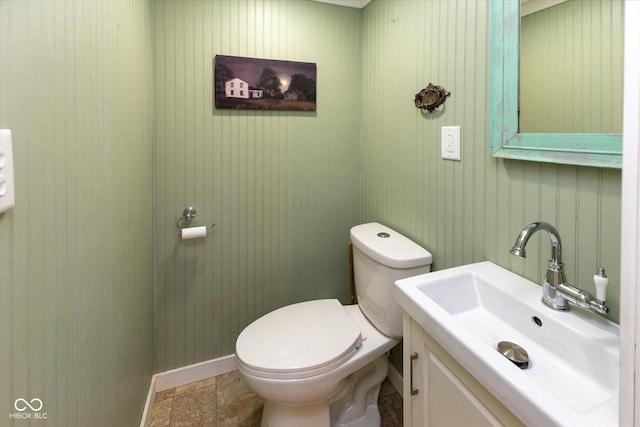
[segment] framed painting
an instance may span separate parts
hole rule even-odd
[[[317,71],[315,63],[311,63],[230,56],[215,55],[214,90],[215,107],[221,109],[293,110],[316,111],[316,89]]]

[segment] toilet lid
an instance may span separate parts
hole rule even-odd
[[[236,356],[244,366],[265,374],[302,373],[312,371],[314,375],[324,372],[343,359],[348,358],[362,343],[360,330],[337,299],[317,300],[299,303],[280,308],[256,320],[242,331],[236,342]]]

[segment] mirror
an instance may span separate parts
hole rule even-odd
[[[520,60],[519,131],[527,133],[622,133],[623,79],[624,1],[616,0],[521,0],[520,21]],[[529,6],[537,6],[533,11]]]
[[[516,0],[494,0],[490,2],[491,12],[491,98],[490,102],[491,132],[491,155],[497,157],[545,162],[615,168],[622,168],[622,136],[618,133],[525,133],[519,131],[519,103],[520,23],[520,2]]]

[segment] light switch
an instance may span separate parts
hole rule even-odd
[[[0,213],[12,208],[15,206],[15,200],[14,189],[15,185],[14,178],[13,157],[12,148],[12,135],[10,130],[6,129],[0,129]]]

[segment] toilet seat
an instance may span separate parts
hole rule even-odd
[[[359,328],[338,300],[333,299],[302,302],[277,309],[256,320],[241,332],[236,343],[236,359],[245,371],[259,377],[278,379],[297,379],[306,378],[329,371],[340,365],[353,356],[362,344],[362,337]]]

